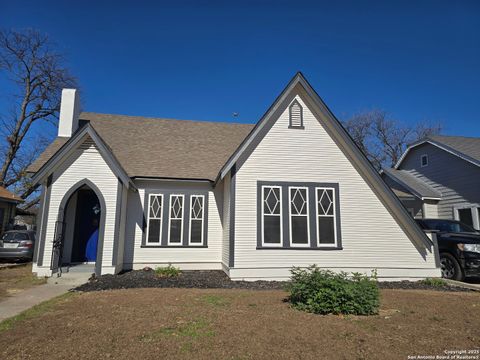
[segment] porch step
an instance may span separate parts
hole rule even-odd
[[[78,264],[80,265],[62,266],[62,270],[63,274],[74,273],[87,273],[91,274],[95,272],[95,264]]]
[[[72,288],[86,283],[91,276],[93,272],[82,271],[72,272],[64,273],[59,277],[55,274],[46,281],[50,284],[61,285],[70,285]]]

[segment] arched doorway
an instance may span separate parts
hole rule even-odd
[[[65,195],[61,203],[59,210],[58,219],[56,225],[51,271],[61,273],[63,268],[67,267],[69,268],[74,267],[78,270],[95,272],[98,276],[101,271],[101,260],[103,245],[103,235],[105,220],[105,203],[102,194],[94,184],[88,180],[84,179],[71,188]]]
[[[65,240],[62,259],[62,265],[72,265],[86,263],[95,263],[97,255],[98,235],[101,211],[99,200],[94,191],[86,185],[79,189],[71,197],[66,209],[65,226]]]

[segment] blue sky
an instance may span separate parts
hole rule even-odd
[[[84,109],[88,111],[159,117],[256,123],[296,71],[301,71],[337,116],[344,119],[357,112],[375,108],[386,110],[395,118],[408,123],[423,121],[442,122],[445,134],[480,137],[479,97],[480,71],[480,1],[255,1],[84,1],[22,1],[0,0],[0,26],[4,28],[34,28],[48,34],[68,56],[70,69],[78,77],[82,90]],[[235,112],[240,114],[235,120],[231,114]]]

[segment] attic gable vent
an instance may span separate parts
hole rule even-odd
[[[299,102],[295,99],[291,105],[290,104],[289,111],[289,128],[291,128],[304,129],[303,122],[303,109]]]
[[[96,146],[93,140],[89,135],[85,140],[80,146],[80,149],[85,150],[91,149],[92,148],[96,149]]]

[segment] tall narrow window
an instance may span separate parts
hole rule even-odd
[[[170,195],[170,206],[169,229],[169,244],[174,244],[181,245],[183,236],[183,225],[184,203],[184,195]]]
[[[302,129],[304,128],[303,123],[303,109],[299,102],[295,99],[291,105],[290,104],[289,111],[289,128],[298,128]]]
[[[428,166],[428,155],[425,154],[421,156],[421,167],[425,167]]]
[[[308,187],[289,187],[289,210],[290,232],[290,242],[291,246],[309,246],[310,240],[309,220],[308,211]]]
[[[317,228],[317,241],[319,246],[335,246],[337,241],[336,236],[337,236],[336,232],[335,195],[335,188],[316,188],[316,206]]]
[[[159,194],[149,194],[149,201],[148,207],[147,234],[146,239],[147,244],[155,244],[160,245],[161,242],[162,224],[163,195]]]
[[[204,223],[204,195],[191,195],[190,200],[190,229],[189,238],[190,244],[195,245],[203,245]]]
[[[282,204],[281,187],[277,186],[262,186],[262,241],[263,245],[272,246],[282,246],[282,211],[281,207]]]

